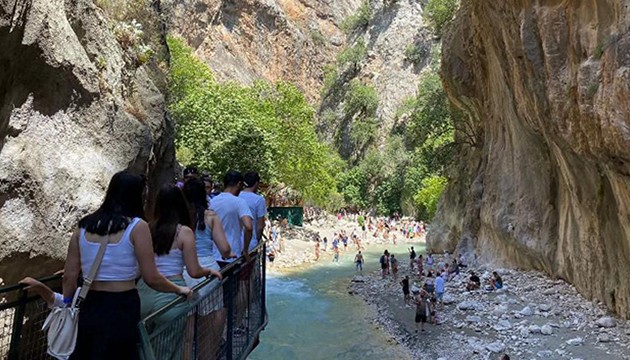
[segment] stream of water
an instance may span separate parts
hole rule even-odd
[[[356,272],[353,263],[355,252],[350,250],[341,256],[338,263],[332,263],[332,253],[323,253],[318,264],[290,275],[267,275],[267,306],[270,323],[261,335],[261,343],[249,358],[254,360],[311,359],[360,359],[364,360],[401,359],[405,355],[398,345],[387,343],[388,336],[371,323],[368,309],[360,297],[349,295],[347,288],[349,281]],[[385,248],[396,255],[399,261],[409,261],[407,247],[413,245],[418,253],[423,249],[417,244],[405,244],[394,246],[390,245],[370,246],[364,253],[365,261],[364,273],[379,269],[379,258]]]

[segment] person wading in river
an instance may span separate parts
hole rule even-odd
[[[358,251],[358,252],[355,257],[355,263],[356,271],[361,271],[362,273],[363,268],[363,264],[364,260],[361,251]]]

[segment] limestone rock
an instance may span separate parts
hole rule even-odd
[[[600,327],[607,328],[611,328],[616,326],[616,320],[610,317],[602,317],[596,321],[596,325]]]
[[[454,303],[456,301],[454,297],[452,295],[448,294],[444,294],[443,297],[443,303],[447,305]]]
[[[577,346],[582,345],[584,341],[583,340],[581,337],[576,337],[578,338],[573,338],[566,341],[566,342],[568,345]]]
[[[173,124],[166,114],[164,97],[156,85],[156,81],[163,81],[158,70],[128,62],[129,54],[116,40],[108,20],[92,1],[0,1],[0,63],[4,64],[0,77],[0,195],[0,272],[5,283],[14,283],[25,275],[36,276],[48,275],[61,268],[71,233],[79,218],[99,206],[110,178],[115,172],[125,169],[147,176],[152,195],[164,181],[174,180]],[[159,15],[152,11],[150,16],[158,19]]]
[[[478,307],[478,303],[477,303],[473,301],[463,301],[458,304],[457,307],[460,310],[474,310]]]
[[[505,346],[503,343],[499,342],[492,342],[494,343],[487,344],[486,347],[487,350],[492,352],[495,353],[500,353],[504,351],[506,347]]]
[[[521,310],[519,312],[520,315],[527,316],[532,316],[533,314],[533,310],[528,305]]]
[[[479,260],[544,271],[553,276],[565,279],[588,298],[598,299],[615,312],[630,318],[630,267],[619,265],[630,263],[630,208],[630,109],[626,105],[630,97],[626,86],[630,81],[630,58],[618,55],[630,52],[630,33],[621,31],[630,21],[630,8],[615,2],[595,0],[584,6],[582,2],[563,2],[563,6],[552,6],[542,2],[479,1],[463,0],[459,11],[443,40],[442,64],[443,81],[450,100],[467,115],[458,134],[464,143],[459,149],[453,180],[443,194],[427,240],[430,251],[457,250],[476,254]],[[612,281],[610,269],[616,270]]]
[[[540,330],[543,335],[551,335],[553,333],[553,329],[550,325],[546,324],[541,327]]]

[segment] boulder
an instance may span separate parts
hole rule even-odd
[[[519,312],[520,315],[525,316],[529,316],[533,315],[533,310],[528,305],[521,310]]]
[[[611,328],[616,326],[616,320],[611,317],[602,317],[596,321],[596,325],[600,327],[607,328]]]
[[[486,345],[486,349],[491,352],[494,353],[500,353],[504,351],[506,347],[503,343],[497,341]]]

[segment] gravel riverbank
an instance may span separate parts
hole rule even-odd
[[[414,321],[415,307],[404,305],[401,286],[390,278],[382,279],[379,272],[355,276],[349,284],[349,293],[360,296],[377,310],[373,321],[384,327],[398,343],[408,348],[416,359],[446,359],[450,360],[467,359],[499,359],[505,353],[512,359],[630,359],[630,323],[608,313],[602,305],[586,300],[570,285],[561,280],[553,280],[540,272],[526,272],[510,269],[495,269],[479,267],[474,269],[482,278],[482,282],[495,270],[501,274],[506,285],[504,289],[492,292],[484,290],[469,292],[464,289],[469,274],[462,273],[447,283],[444,310],[438,309],[438,325],[429,325],[426,333],[416,333]],[[406,275],[420,287],[421,282],[416,275],[412,275],[408,264],[403,263],[399,272],[399,280]]]

